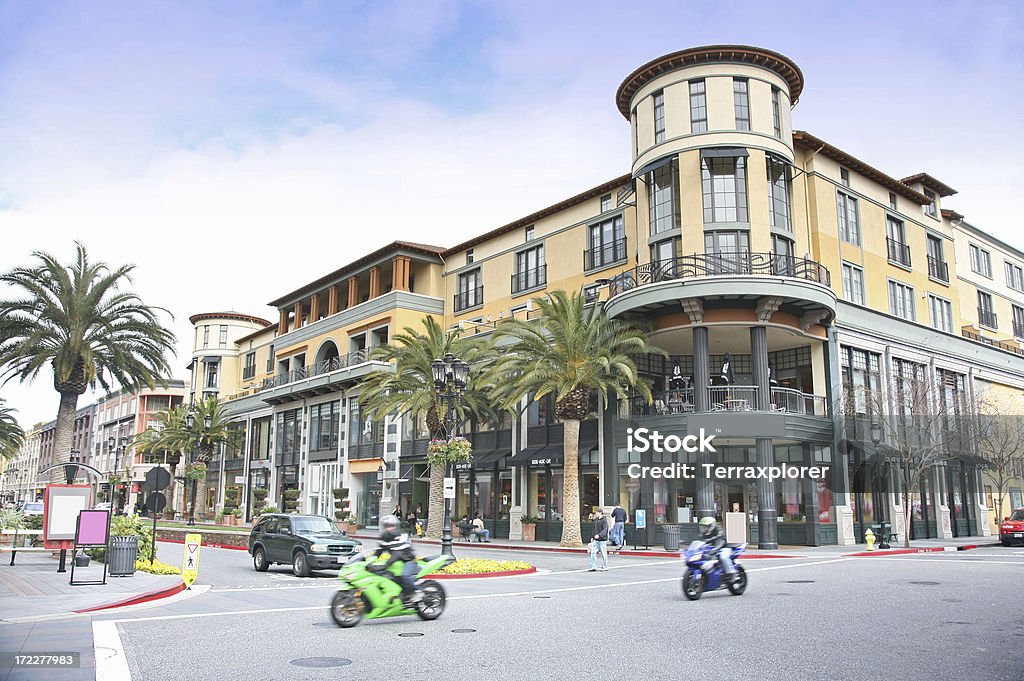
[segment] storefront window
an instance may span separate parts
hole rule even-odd
[[[510,516],[509,512],[511,507],[512,497],[512,475],[511,471],[499,471],[498,493],[499,495],[498,504],[498,512],[497,516],[498,520],[508,520]]]
[[[494,496],[493,473],[489,472],[475,472],[476,496],[476,512],[480,514],[481,518],[487,519],[491,519],[494,512]]]

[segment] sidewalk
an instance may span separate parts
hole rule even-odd
[[[22,553],[17,555],[15,566],[9,565],[10,554],[4,554],[0,570],[0,625],[33,620],[44,617],[70,616],[80,612],[136,599],[142,599],[176,589],[183,583],[179,575],[154,575],[138,571],[131,577],[107,577],[107,585],[70,586],[69,582],[71,574],[70,556],[66,573],[56,573],[58,561],[47,553]],[[75,581],[100,581],[103,574],[103,564],[92,560],[89,568],[75,568]]]
[[[900,555],[908,552],[901,543],[893,543],[890,550],[879,550],[876,543],[874,552],[866,553],[866,544],[843,546],[832,545],[815,547],[803,546],[780,546],[778,550],[758,550],[756,543],[749,543],[743,559],[774,558],[836,558],[846,556]],[[486,543],[453,538],[453,550],[457,552],[460,547],[500,551],[531,551],[544,552],[587,553],[587,548],[563,548],[557,542],[509,540],[501,539]],[[925,553],[946,551],[969,550],[973,548],[999,546],[993,537],[962,537],[944,540],[934,539],[911,540],[910,553]],[[666,551],[662,546],[640,547],[635,550],[628,544],[618,555],[627,556],[661,557],[678,555],[676,552]],[[417,538],[413,540],[416,545],[441,545],[439,540]],[[377,535],[360,533],[351,536],[366,541],[376,541]]]

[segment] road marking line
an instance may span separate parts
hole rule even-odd
[[[94,644],[94,651],[96,667],[96,681],[131,681],[131,675],[121,638],[117,630],[117,621],[113,620],[97,621],[92,622]]]

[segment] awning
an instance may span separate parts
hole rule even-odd
[[[633,174],[634,178],[643,176],[652,171],[666,165],[676,159],[677,153],[675,152],[659,158],[654,161],[647,164],[634,173]]]
[[[218,356],[207,356],[203,358],[203,362],[207,364],[211,364],[220,363],[222,357]]]
[[[510,461],[511,465],[537,467],[546,465],[559,466],[564,464],[563,446],[556,444],[549,444],[528,448],[515,454]],[[598,448],[597,443],[591,442],[578,444],[578,453],[581,455]]]
[[[511,453],[509,449],[499,449],[497,450],[487,450],[474,452],[471,460],[472,468],[477,469],[485,469],[492,468],[496,462]]]
[[[701,158],[725,158],[748,157],[748,153],[746,149],[741,147],[717,147],[701,149]]]
[[[991,461],[983,457],[969,454],[961,454],[954,457],[952,461],[959,461],[968,466],[983,469],[989,469],[997,467]]]

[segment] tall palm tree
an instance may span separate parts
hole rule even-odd
[[[488,373],[488,383],[493,386],[493,396],[503,408],[515,409],[524,395],[532,394],[535,401],[550,395],[554,397],[555,415],[564,422],[563,529],[561,546],[581,546],[578,463],[579,424],[588,415],[591,392],[596,391],[606,398],[610,392],[623,399],[632,391],[651,401],[650,387],[640,377],[632,356],[651,351],[646,334],[622,321],[609,318],[598,305],[587,307],[581,294],[555,290],[548,297],[537,300],[541,315],[534,321],[510,319],[498,325],[494,339],[503,351]]]
[[[143,435],[145,446],[152,449],[183,453],[188,459],[190,465],[208,464],[220,447],[233,444],[235,436],[229,425],[228,418],[217,398],[212,397],[190,406],[181,405],[170,410],[160,417],[160,428],[157,432]],[[189,517],[193,519],[197,499],[205,498],[206,484],[204,477],[191,486],[192,496]],[[192,413],[192,419],[188,419],[190,408]]]
[[[98,383],[109,392],[118,387],[130,391],[153,386],[171,372],[165,353],[173,353],[174,334],[160,323],[157,314],[162,308],[147,307],[137,295],[121,288],[131,280],[134,265],[124,265],[113,268],[102,262],[91,261],[85,247],[76,241],[76,260],[66,266],[49,253],[38,251],[33,254],[38,262],[35,266],[16,268],[0,275],[0,282],[15,289],[14,297],[0,301],[0,374],[5,383],[13,378],[23,382],[32,382],[45,367],[52,368],[54,388],[60,395],[54,439],[54,463],[68,462],[70,456],[74,420],[79,396]]]
[[[494,357],[490,344],[479,339],[461,337],[461,330],[445,331],[432,316],[423,318],[423,331],[408,327],[394,337],[391,344],[375,348],[371,353],[371,359],[394,363],[394,369],[375,369],[363,380],[359,401],[377,419],[397,412],[414,419],[424,418],[431,438],[439,437],[443,430],[432,372],[432,362],[450,352],[470,365],[470,379],[457,415],[461,421],[471,415],[479,417],[493,417],[495,413],[486,394],[471,377]],[[443,487],[446,465],[430,465],[427,537],[440,537],[443,523]]]
[[[164,432],[170,429],[180,428],[179,421],[184,424],[184,411],[180,407],[153,413],[151,417],[156,423],[131,438],[129,447],[134,447],[136,451],[142,454],[163,454],[164,462],[168,464],[171,477],[171,485],[168,493],[169,501],[169,507],[173,508],[176,491],[175,471],[182,457],[181,450],[176,448],[165,441]]]
[[[24,433],[14,417],[14,413],[16,409],[5,406],[3,399],[0,399],[0,460],[6,460],[14,457],[24,442]]]

